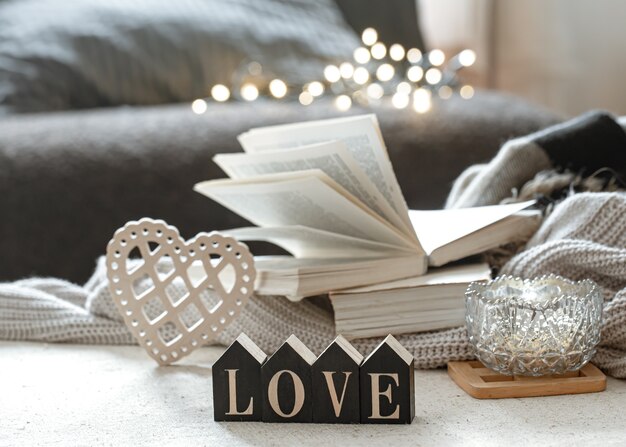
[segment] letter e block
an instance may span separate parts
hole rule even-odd
[[[360,389],[361,423],[407,424],[411,423],[414,417],[414,358],[393,336],[388,335],[385,339],[363,362],[360,369]]]
[[[281,346],[265,363],[262,367],[261,372],[263,387],[263,422],[312,422],[312,396],[311,367],[317,358],[295,335],[291,335]]]
[[[364,357],[340,334],[324,351],[313,364],[312,371],[313,397],[313,422],[324,423],[360,423],[359,391],[359,367]]]
[[[242,333],[213,365],[212,374],[214,421],[260,421],[262,417],[262,391],[261,368],[267,357],[263,351],[243,333]]]

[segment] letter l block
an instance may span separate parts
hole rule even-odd
[[[212,368],[213,403],[214,421],[260,421],[262,417],[262,394],[261,367],[267,357],[263,351],[242,332],[215,363]]]

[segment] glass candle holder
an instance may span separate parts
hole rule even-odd
[[[508,276],[499,277],[487,283],[471,283],[466,292],[466,324],[470,341],[479,360],[492,370],[507,375],[539,376],[560,374],[580,369],[591,359],[600,340],[600,333],[603,299],[600,288],[591,280],[573,282],[554,274],[531,280],[524,280]]]

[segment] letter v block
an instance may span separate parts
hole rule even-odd
[[[262,367],[261,373],[263,386],[263,422],[312,422],[312,394],[311,367],[317,358],[295,335],[291,335],[281,346],[265,363]]]
[[[313,399],[313,422],[324,423],[360,423],[359,390],[359,368],[364,357],[340,334],[324,351],[313,364],[312,371]]]
[[[414,417],[414,358],[392,335],[388,335],[383,341],[363,362],[360,369],[360,389],[361,423],[410,424]]]
[[[267,357],[263,351],[242,332],[238,337],[215,363],[212,368],[214,421],[260,421],[262,417],[262,391],[261,368]]]

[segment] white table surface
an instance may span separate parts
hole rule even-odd
[[[182,361],[180,366],[158,367],[139,347],[122,347],[0,342],[0,445],[199,445],[236,447],[246,445],[383,445],[387,446],[448,445],[484,446],[495,445],[626,445],[626,382],[609,378],[607,391],[594,394],[537,398],[496,400],[476,400],[468,396],[451,381],[444,370],[415,372],[416,417],[411,425],[328,425],[306,424],[222,423],[213,422],[211,376],[211,365],[222,353],[222,348],[203,348]]]

